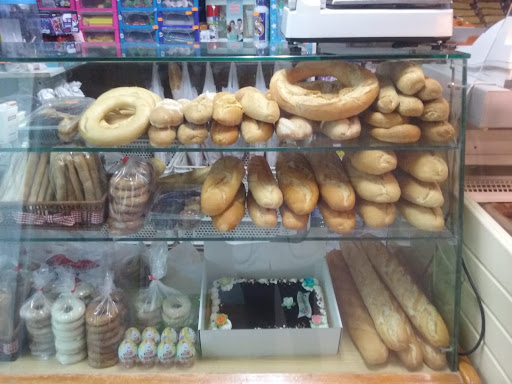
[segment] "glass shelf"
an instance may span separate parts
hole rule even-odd
[[[429,46],[408,48],[374,47],[368,46],[350,47],[343,44],[328,44],[324,50],[320,44],[316,54],[310,54],[308,50],[296,45],[290,45],[286,42],[270,44],[266,47],[262,47],[253,42],[233,43],[212,42],[188,45],[184,44],[184,48],[194,51],[194,56],[177,49],[174,54],[165,52],[165,46],[157,43],[151,43],[139,44],[131,43],[125,48],[150,48],[147,56],[126,57],[121,43],[120,50],[114,51],[104,50],[111,53],[103,56],[91,55],[81,50],[79,43],[73,43],[73,49],[63,50],[62,44],[48,43],[33,44],[25,43],[0,43],[0,61],[15,62],[120,62],[187,61],[199,62],[214,61],[280,61],[340,59],[353,60],[374,60],[405,59],[409,58],[441,60],[452,59],[468,59],[468,54],[451,50],[435,49]]]

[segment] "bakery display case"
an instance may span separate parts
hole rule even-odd
[[[50,80],[0,76],[0,319],[1,325],[0,382],[133,382],[147,378],[154,382],[260,382],[280,379],[307,382],[401,382],[460,383],[458,344],[461,272],[466,72],[467,54],[447,50],[355,47],[297,55],[297,49],[278,56],[231,55],[229,46],[216,56],[208,46],[197,46],[196,56],[159,56],[134,57],[86,55],[46,56],[30,45],[5,45],[0,60],[2,73],[39,64],[78,63],[65,73],[66,81],[79,83],[82,96],[38,99],[56,85]],[[452,74],[449,81],[435,79],[439,68]]]

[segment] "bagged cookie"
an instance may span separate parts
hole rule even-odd
[[[109,213],[108,226],[110,233],[117,235],[127,235],[138,232],[143,226],[146,214],[151,203],[152,193],[154,188],[155,174],[154,167],[143,159],[135,158],[125,158],[110,180],[109,189]]]

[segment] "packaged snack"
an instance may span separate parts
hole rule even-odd
[[[148,327],[144,329],[141,335],[141,338],[144,339],[151,339],[158,345],[160,342],[160,335],[155,327]]]
[[[188,327],[182,328],[179,334],[179,341],[184,340],[184,339],[188,340],[192,343],[195,344],[197,339],[196,336],[196,334],[194,330]]]
[[[162,333],[161,338],[162,341],[167,340],[171,343],[175,345],[178,341],[178,335],[176,331],[172,328],[168,327],[164,329]]]
[[[184,367],[188,367],[192,366],[195,362],[196,356],[196,352],[194,344],[186,339],[182,339],[184,340],[179,341],[177,345],[176,359],[178,364]]]
[[[133,327],[129,327],[125,332],[125,336],[124,334],[125,340],[130,340],[134,342],[135,344],[139,344],[141,340],[142,340],[140,331],[137,328]]]
[[[162,366],[166,367],[170,367],[174,365],[176,356],[176,345],[169,340],[163,340],[158,344],[157,354],[159,362]]]
[[[119,361],[125,368],[130,368],[134,367],[137,361],[138,357],[138,346],[133,340],[129,339],[124,339],[121,343],[118,348],[118,355]]]
[[[35,292],[20,308],[20,316],[25,321],[31,354],[39,358],[46,360],[55,354],[55,345],[51,322],[51,312],[52,302],[44,295],[44,287],[48,285],[55,277],[55,273],[47,268],[42,268],[33,272],[32,277],[33,285]]]
[[[150,368],[154,366],[156,362],[157,356],[156,357],[157,351],[157,347],[153,339],[143,339],[138,348],[138,353],[139,361],[142,366],[146,368]]]

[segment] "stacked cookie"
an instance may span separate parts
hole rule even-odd
[[[55,340],[56,358],[60,363],[65,365],[77,363],[87,357],[85,333],[85,329],[84,325],[85,305],[81,300],[73,297],[64,297],[59,299],[52,305],[51,314],[51,318],[52,328]]]
[[[94,368],[106,368],[117,364],[118,360],[117,349],[123,338],[124,331],[124,327],[121,323],[121,318],[120,313],[113,301],[107,300],[90,303],[86,311],[87,350],[88,354],[88,364]]]
[[[32,301],[25,303],[20,310],[20,316],[25,322],[27,328],[29,343],[29,347],[32,354],[44,359],[55,354],[55,346],[54,337],[52,329],[51,316],[51,306],[46,300],[41,300],[40,304]]]
[[[187,295],[180,294],[176,294],[168,297],[163,301],[162,308],[162,318],[165,324],[170,327],[174,328],[178,328],[182,327],[187,326],[191,323],[192,319],[192,309],[190,300]]]
[[[135,304],[136,314],[136,324],[137,328],[143,329],[147,327],[155,326],[162,322],[162,306],[161,302],[152,304],[151,300],[147,301],[142,300],[138,299]]]

